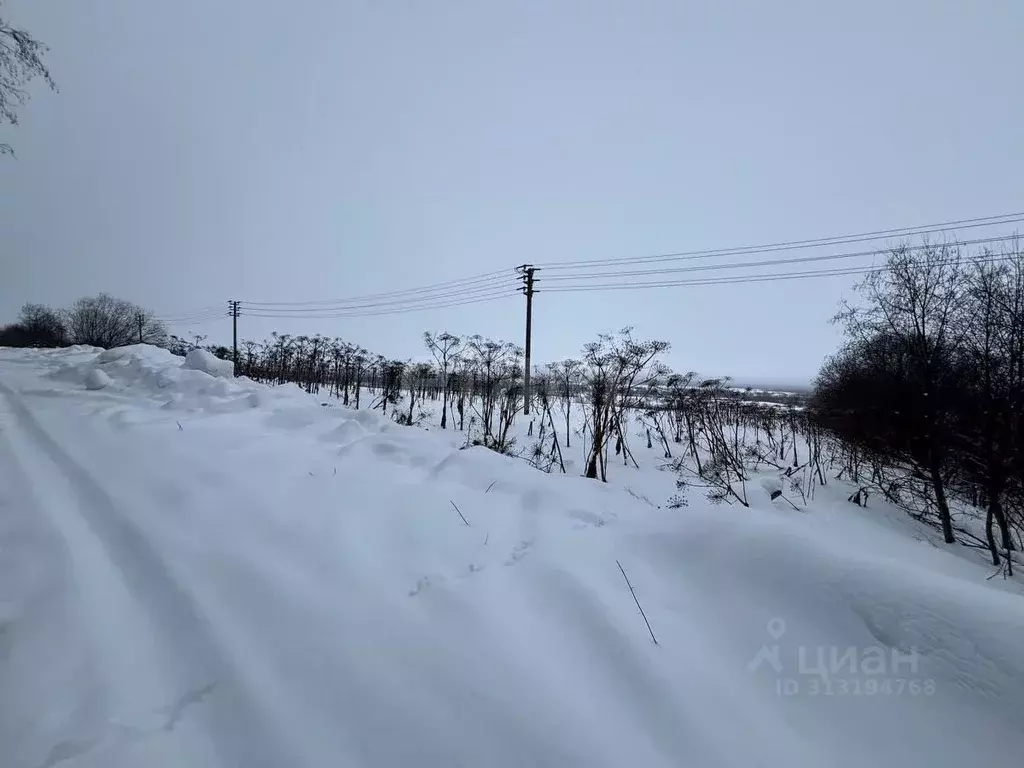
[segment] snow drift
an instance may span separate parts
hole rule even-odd
[[[133,398],[147,397],[160,403],[163,407],[176,410],[227,411],[258,407],[266,390],[245,379],[233,379],[233,363],[218,359],[206,350],[193,350],[183,359],[164,349],[146,345],[131,345],[104,351],[88,347],[72,348],[64,357],[50,353],[45,359],[54,367],[46,376],[51,379],[79,384],[88,389],[104,389]]]
[[[215,377],[222,378],[233,378],[234,367],[231,361],[222,360],[205,349],[193,349],[186,354],[183,367],[189,369],[201,371]]]
[[[292,386],[273,389],[196,370],[162,350],[131,346],[122,350],[0,351],[0,507],[0,696],[0,737],[6,766],[121,766],[744,766],[1017,766],[1024,743],[1024,598],[1016,582],[986,581],[986,569],[864,516],[861,509],[822,498],[808,515],[786,509],[755,493],[751,510],[693,502],[686,510],[657,509],[621,489],[576,477],[550,476],[481,448],[457,449],[446,435],[397,426],[377,413],[324,407]],[[97,370],[111,382],[95,392],[84,387]]]

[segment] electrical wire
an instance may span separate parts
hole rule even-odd
[[[158,314],[154,315],[154,319],[164,322],[168,322],[179,321],[218,316],[224,312],[224,305],[213,305],[189,311],[185,311],[173,313]]]
[[[224,319],[230,319],[230,315],[224,314],[225,315],[213,316],[207,318],[191,320],[176,320],[168,321],[160,320],[159,322],[167,326],[179,327],[183,326],[200,325],[207,325],[214,322],[220,322]]]
[[[878,249],[844,253],[776,259],[748,262],[737,262],[681,267],[585,274],[574,274],[540,278],[536,282],[547,282],[583,280],[617,277],[648,276],[729,269],[817,262],[882,255],[889,252],[890,248]],[[951,243],[951,247],[1003,243],[1015,239],[1018,235],[1012,234]],[[913,246],[903,246],[902,250],[914,252],[936,247],[928,244]]]
[[[600,285],[558,286],[552,289],[538,290],[537,293],[561,293],[674,287],[753,283],[797,279],[868,274],[884,270],[885,266],[857,266],[823,270],[753,275],[720,276],[690,280],[610,284]],[[998,263],[1012,260],[1016,258],[1013,254],[995,254],[985,257],[978,257],[971,259],[971,263]],[[931,262],[931,266],[948,266],[954,264],[954,260]]]
[[[422,306],[400,307],[396,308],[349,312],[339,312],[330,314],[308,315],[301,315],[277,313],[257,310],[244,312],[242,317],[254,317],[299,320],[297,319],[337,319],[370,317],[426,311],[444,308],[462,306],[510,298],[515,297],[516,293],[503,292],[472,298],[467,298],[450,302],[435,303]]]
[[[934,235],[961,229],[989,227],[1024,222],[1024,212],[1020,212],[829,237],[737,247],[613,259],[565,261],[537,265],[536,269],[545,273],[535,281],[546,285],[536,293],[596,291],[745,283],[863,274],[875,271],[878,267],[859,266],[780,273],[702,277],[695,279],[596,284],[584,282],[599,279],[645,277],[757,267],[771,267],[883,255],[892,249],[887,248],[759,261],[716,263],[694,266],[595,272],[586,270],[713,258],[734,255],[753,255],[871,241],[895,236]],[[515,269],[504,269],[413,288],[333,299],[305,301],[239,301],[241,315],[281,319],[340,319],[398,314],[474,304],[509,298],[522,293],[521,277]],[[157,315],[154,319],[172,325],[206,324],[232,315],[215,305],[175,314]],[[1004,243],[1018,237],[1014,234],[979,238],[949,243],[952,247]],[[902,248],[913,251],[934,247],[926,244]],[[1002,257],[976,257],[973,261],[999,261]]]
[[[179,325],[193,323],[204,323],[219,319],[228,315],[222,313],[199,317],[185,318],[160,318],[158,317],[152,318],[157,322],[169,325]]]
[[[171,318],[155,317],[153,319],[159,322],[170,323],[176,323],[202,321],[213,319],[224,316],[224,313],[217,313],[204,316]]]
[[[305,307],[300,309],[291,307],[279,308],[241,302],[242,308],[247,309],[246,314],[250,314],[254,311],[261,311],[300,316],[314,316],[309,313],[340,312],[357,311],[365,309],[376,309],[382,307],[400,307],[453,299],[472,298],[491,293],[502,293],[510,295],[518,290],[518,286],[510,283],[506,285],[496,284],[458,290],[453,290],[425,296],[393,299],[383,301],[343,306]]]
[[[163,316],[165,315],[154,315],[153,319],[166,322],[181,321],[185,321],[195,319],[203,319],[222,315],[224,311],[218,311],[201,314],[191,315]]]
[[[331,305],[340,304],[349,304],[353,302],[423,294],[441,293],[451,290],[459,290],[482,284],[498,284],[502,276],[509,278],[514,278],[514,271],[510,269],[505,269],[482,274],[409,289],[335,299],[312,301],[271,302],[265,301],[246,301],[245,304],[252,307],[270,308],[283,307],[312,307],[327,308]]]
[[[281,319],[337,319],[397,314],[473,304],[516,296],[521,288],[516,281],[495,280],[496,275],[514,275],[510,269],[485,275],[450,281],[416,289],[367,295],[371,297],[402,296],[388,300],[338,306],[333,301],[331,305],[296,308],[292,302],[275,305],[240,302],[240,314],[247,317],[259,317]],[[154,318],[169,325],[205,324],[232,315],[221,307],[209,307],[177,315],[162,315]]]
[[[763,253],[863,242],[898,236],[923,236],[950,232],[957,230],[1017,223],[1024,221],[1024,212],[949,221],[940,223],[858,233],[838,236],[715,249],[674,252],[640,257],[628,257],[537,263],[537,268],[549,271],[576,267],[586,269],[616,266],[709,258],[720,256]]]

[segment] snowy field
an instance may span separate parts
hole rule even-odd
[[[85,348],[55,351],[0,350],[0,765],[12,768],[440,766],[678,766],[711,767],[1020,766],[1024,757],[1024,595],[1018,582],[995,578],[983,561],[937,544],[895,509],[854,507],[839,484],[820,489],[805,511],[752,491],[750,508],[710,505],[695,493],[681,510],[663,504],[674,485],[668,472],[612,467],[609,484],[542,472],[483,448],[460,449],[461,434],[398,426],[374,412],[348,410],[290,387],[271,388],[232,378],[201,354],[186,362],[152,346],[106,352]],[[640,614],[620,563],[650,624]]]

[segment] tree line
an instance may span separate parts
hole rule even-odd
[[[129,301],[104,294],[82,298],[66,309],[55,309],[45,305],[29,303],[24,305],[16,322],[0,327],[0,346],[52,348],[77,344],[108,348],[138,343],[166,346],[171,338],[164,324],[157,320],[151,312]]]
[[[957,538],[952,499],[985,509],[985,545],[995,562],[1016,548],[1012,532],[1024,523],[1024,254],[1016,243],[997,252],[986,250],[968,256],[958,244],[927,244],[922,248],[894,248],[883,268],[870,273],[859,286],[859,304],[844,306],[836,319],[845,330],[845,345],[823,365],[814,390],[813,409],[817,422],[850,446],[871,469],[867,483],[923,520],[936,524],[949,544]]]

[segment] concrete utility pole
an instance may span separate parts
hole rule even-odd
[[[522,291],[526,297],[525,363],[524,378],[524,415],[529,415],[530,411],[531,389],[531,362],[532,340],[532,309],[535,275],[536,268],[529,264],[525,264],[517,268],[523,282]]]

